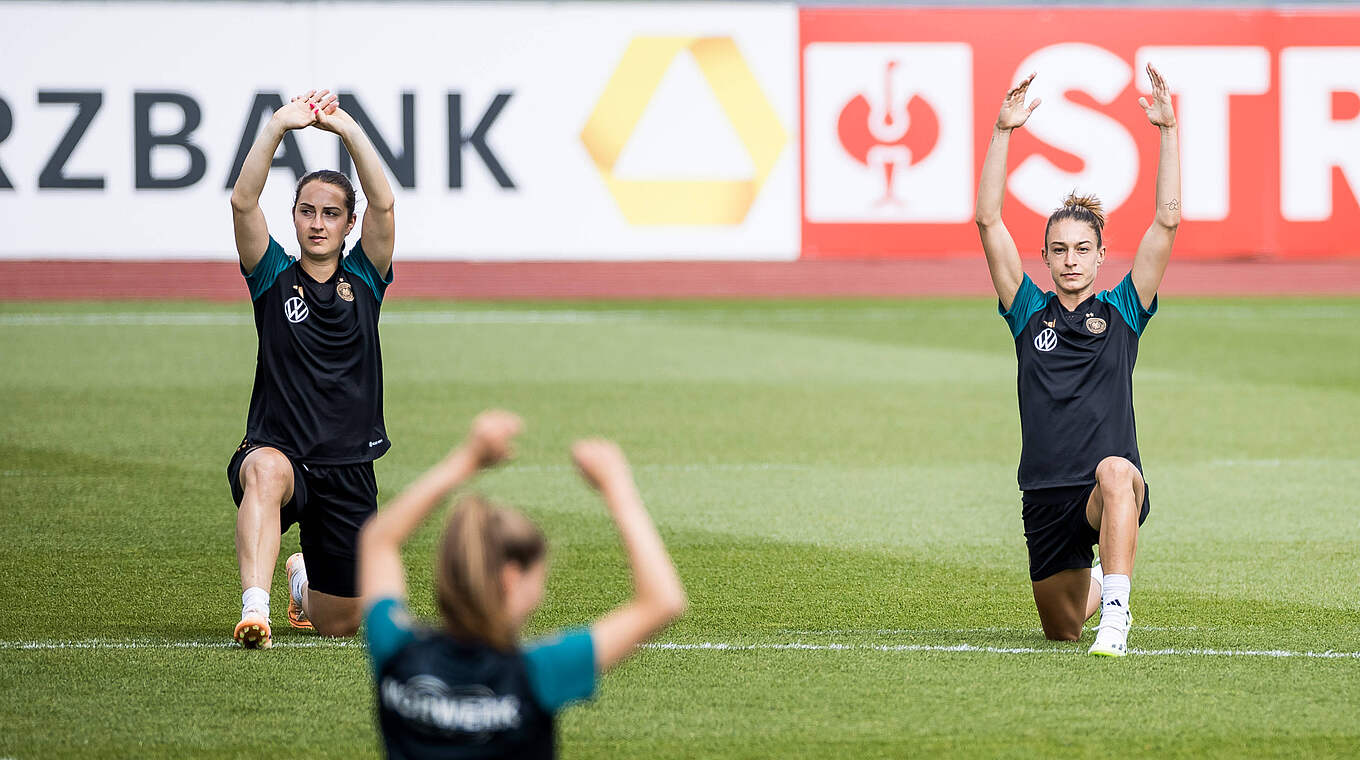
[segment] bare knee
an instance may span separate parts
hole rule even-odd
[[[327,619],[316,620],[312,621],[319,634],[330,637],[353,637],[358,631],[360,622],[357,614],[352,616],[332,616]]]
[[[1075,641],[1081,637],[1085,620],[1085,610],[1090,584],[1089,570],[1073,569],[1062,571],[1033,583],[1034,598],[1044,634],[1047,639],[1057,641]]]
[[[361,613],[358,599],[351,597],[341,597],[310,590],[306,599],[306,613],[319,634],[330,637],[349,637],[355,635],[360,627]]]
[[[1129,459],[1116,456],[1109,456],[1100,461],[1096,469],[1095,474],[1097,481],[1103,486],[1116,485],[1114,486],[1133,485],[1137,479],[1142,477],[1137,468]]]
[[[1080,640],[1082,632],[1082,628],[1079,624],[1075,626],[1044,626],[1045,639],[1052,641],[1064,641],[1068,642]]]
[[[292,489],[293,470],[291,462],[282,453],[272,449],[258,449],[250,454],[242,466],[239,474],[242,489],[247,493],[276,493],[281,495],[290,494]]]
[[[1059,613],[1049,609],[1048,614],[1041,614],[1041,624],[1046,639],[1053,641],[1076,641],[1080,639],[1083,631],[1084,620],[1079,619],[1071,610],[1064,610]]]

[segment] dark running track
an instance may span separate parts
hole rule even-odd
[[[388,294],[394,297],[503,300],[518,299],[589,299],[982,296],[992,293],[985,265],[980,256],[904,262],[849,261],[747,262],[595,262],[492,263],[396,261],[396,279]],[[235,262],[207,262],[0,260],[0,301],[184,299],[220,301],[243,301],[248,295]],[[1360,295],[1360,259],[1301,262],[1271,260],[1173,261],[1160,292],[1169,295]],[[1110,260],[1102,268],[1098,287],[1111,288],[1128,268],[1128,262]],[[1052,282],[1038,260],[1025,263],[1033,279],[1047,290]]]

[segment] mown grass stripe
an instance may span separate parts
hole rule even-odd
[[[1050,654],[1065,655],[1085,653],[1085,647],[1072,648],[1004,647],[963,643],[947,645],[917,644],[811,643],[649,642],[639,646],[644,649],[666,651],[820,651],[835,652],[864,651],[890,653],[918,653]],[[103,650],[153,649],[230,649],[239,647],[234,642],[217,640],[157,640],[141,639],[119,640],[88,639],[71,641],[0,641],[0,650],[57,650],[80,649]],[[1271,650],[1249,650],[1194,648],[1131,649],[1130,654],[1148,656],[1266,657],[1277,658],[1360,659],[1360,652]],[[363,642],[351,639],[286,642],[275,642],[273,648],[319,649],[366,648]]]

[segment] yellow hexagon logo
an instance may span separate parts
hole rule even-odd
[[[581,139],[626,220],[633,225],[735,225],[743,221],[786,143],[787,134],[731,37],[637,37],[631,41],[581,132]],[[629,180],[615,178],[613,169],[665,74],[678,55],[688,49],[754,166],[754,176],[747,180]]]

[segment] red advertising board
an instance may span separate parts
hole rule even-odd
[[[1136,101],[1150,90],[1142,66],[1151,60],[1173,89],[1181,129],[1183,214],[1175,255],[1202,258],[1264,254],[1298,258],[1357,256],[1360,246],[1360,12],[1255,10],[814,8],[800,11],[802,158],[802,254],[804,258],[899,258],[975,252],[979,248],[972,220],[976,182],[1003,93],[1030,72],[1038,72],[1030,93],[1044,102],[1012,140],[1004,218],[1023,253],[1039,253],[1046,216],[1072,189],[1100,194],[1109,213],[1106,239],[1112,255],[1131,255],[1152,217],[1158,136]]]

